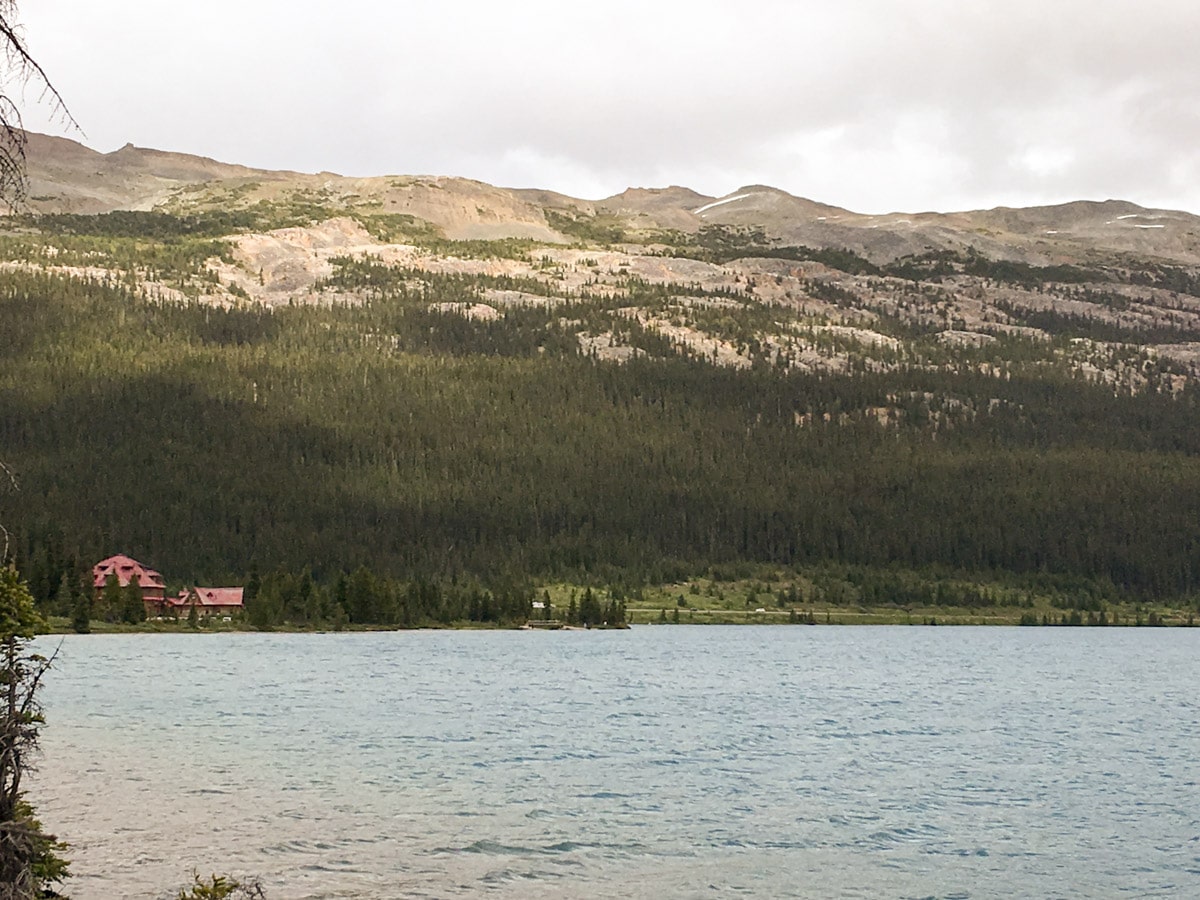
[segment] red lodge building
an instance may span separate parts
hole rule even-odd
[[[125,588],[136,580],[141,589],[148,616],[158,614],[165,601],[165,583],[160,573],[125,555],[116,555],[100,562],[93,567],[93,583],[96,598],[99,599],[109,578],[116,574],[120,587]]]
[[[93,566],[93,584],[97,600],[111,576],[116,575],[120,587],[126,588],[136,580],[142,591],[146,617],[151,618],[167,616],[177,618],[186,618],[194,607],[198,616],[231,616],[244,611],[243,587],[212,588],[196,587],[185,589],[176,597],[167,597],[164,579],[160,573],[125,555],[115,555]]]

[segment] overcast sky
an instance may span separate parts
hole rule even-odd
[[[1200,212],[1200,8],[1196,0],[744,0],[608,0],[602,3],[476,0],[235,0],[24,0],[20,6],[28,44],[68,103],[89,146],[108,152],[127,142],[262,167],[359,175],[448,173],[513,187],[543,187],[594,200],[633,186],[683,184],[716,197],[755,182],[864,212],[944,210],[1112,198]],[[25,91],[26,126],[62,134],[32,91]]]

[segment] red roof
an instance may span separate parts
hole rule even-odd
[[[182,591],[178,598],[171,598],[170,603],[174,606],[189,606],[193,601],[200,606],[244,608],[243,596],[245,588],[239,587],[215,588],[196,587],[191,589]]]
[[[207,588],[197,587],[195,590],[201,604],[208,606],[235,606],[240,607],[244,605],[243,600],[244,588],[240,587],[226,588]]]
[[[127,587],[135,577],[142,588],[165,588],[165,583],[160,573],[125,555],[116,555],[100,562],[93,567],[93,583],[95,588],[103,588],[111,575],[116,573],[120,587]]]

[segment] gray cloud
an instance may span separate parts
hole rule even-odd
[[[609,2],[599,5],[412,0],[391,5],[348,0],[334,7],[305,0],[166,4],[159,0],[63,0],[24,7],[29,42],[61,90],[94,147],[111,150],[127,141],[267,167],[341,171],[349,174],[446,173],[597,198],[634,185],[684,184],[718,195],[747,183],[771,183],[792,192],[866,211],[942,209],[1118,197],[1153,205],[1200,209],[1200,9],[1177,0],[953,2],[946,0],[811,2]]]

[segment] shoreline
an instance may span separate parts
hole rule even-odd
[[[149,622],[140,624],[96,623],[86,634],[98,635],[161,634],[337,634],[432,631],[561,631],[565,632],[616,631],[650,627],[699,626],[912,627],[1151,628],[1198,627],[1193,614],[1177,610],[1154,611],[1153,619],[1147,612],[1114,609],[1105,621],[1083,615],[1077,622],[1058,610],[1033,613],[1019,610],[997,610],[992,612],[919,610],[909,611],[879,608],[797,610],[794,618],[791,610],[746,610],[675,608],[663,620],[661,608],[637,607],[628,609],[628,624],[616,626],[601,625],[589,627],[558,622],[531,622],[505,625],[472,623],[432,624],[403,627],[388,625],[348,625],[338,628],[321,624],[305,625],[289,623],[263,630],[243,622],[224,622],[209,626],[191,627],[186,623]],[[40,636],[58,636],[76,634],[69,620],[54,617]]]

